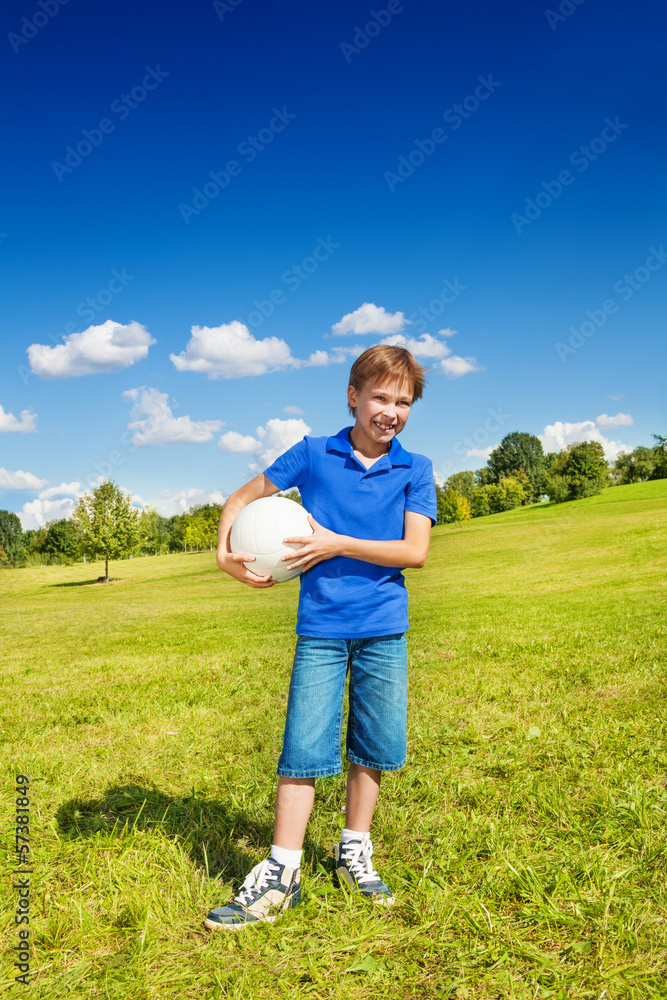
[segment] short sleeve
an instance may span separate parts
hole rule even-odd
[[[410,481],[406,489],[406,495],[405,510],[422,514],[430,518],[433,526],[437,523],[437,503],[434,476],[432,462],[421,455],[423,465],[417,472],[415,479]]]
[[[304,438],[291,447],[276,459],[264,472],[268,479],[282,491],[294,487],[300,488],[305,484],[308,470],[308,446],[307,437]]]

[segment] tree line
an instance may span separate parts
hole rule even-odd
[[[123,559],[131,557],[213,549],[217,542],[217,528],[223,504],[202,504],[193,506],[183,514],[165,517],[150,508],[139,511],[132,507],[130,498],[113,483],[105,481],[90,494],[81,498],[72,516],[51,521],[39,528],[22,531],[18,515],[7,511],[0,511],[0,564],[17,567],[81,562],[89,558],[104,558],[106,562],[105,576],[108,577],[108,560]]]
[[[40,528],[23,531],[19,517],[14,513],[0,509],[0,566],[22,567],[39,565],[68,564],[99,558],[105,559],[105,579],[109,576],[108,561],[132,557],[212,550],[217,544],[218,525],[224,504],[200,504],[192,506],[183,514],[166,517],[149,507],[140,512],[132,506],[130,497],[111,481],[104,481],[92,492],[81,497],[71,517],[52,520]],[[284,495],[301,503],[298,491],[293,490]]]
[[[436,485],[439,523],[463,522],[472,518],[510,510],[522,505],[548,500],[558,503],[594,495],[610,485],[623,485],[667,477],[667,437],[653,434],[655,445],[651,447],[640,446],[629,453],[621,453],[610,467],[600,442],[574,442],[559,452],[545,453],[537,435],[516,431],[508,434],[491,453],[486,466],[475,471],[464,471],[451,475],[442,486]]]
[[[621,453],[610,467],[599,442],[576,442],[557,452],[544,453],[542,443],[536,435],[516,431],[508,434],[491,453],[485,468],[454,473],[442,485],[436,484],[438,524],[461,522],[548,499],[557,503],[594,495],[606,487],[667,478],[667,437],[653,434],[653,447],[640,446],[629,453]],[[51,521],[40,528],[23,531],[17,514],[0,509],[0,566],[16,567],[80,562],[90,558],[104,558],[108,580],[108,560],[210,549],[216,545],[218,524],[224,504],[196,504],[183,514],[165,517],[149,507],[140,512],[132,507],[130,498],[112,482],[106,481],[81,499],[71,517]],[[301,499],[296,489],[284,495],[300,503]]]

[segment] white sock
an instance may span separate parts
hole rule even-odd
[[[341,833],[341,841],[344,845],[351,841],[362,841],[364,837],[369,838],[369,833],[356,831],[350,829],[344,828]]]
[[[292,869],[299,869],[301,864],[302,850],[288,850],[272,844],[270,855],[273,860]]]

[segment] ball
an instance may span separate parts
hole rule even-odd
[[[303,567],[289,568],[288,563],[280,561],[281,556],[301,547],[302,543],[283,543],[284,537],[312,535],[313,530],[307,519],[307,513],[301,505],[285,497],[272,496],[259,499],[248,504],[237,516],[232,526],[230,540],[231,552],[251,553],[256,557],[254,562],[244,562],[244,566],[258,576],[270,575],[277,582],[284,582],[299,576]]]

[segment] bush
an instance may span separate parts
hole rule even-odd
[[[21,523],[18,517],[15,513],[0,509],[0,545],[4,551],[7,563],[15,567],[21,564],[25,553]]]
[[[547,475],[545,486],[547,495],[551,501],[558,503],[567,501],[569,492],[570,483],[568,478],[557,474]]]
[[[471,519],[472,515],[470,501],[454,490],[450,489],[443,493],[439,499],[438,508],[438,523],[453,523],[466,521]]]
[[[504,477],[499,482],[476,487],[472,492],[471,505],[473,517],[485,516],[489,514],[508,511],[520,506],[525,502],[527,494],[526,485],[514,477]]]
[[[552,473],[547,477],[546,486],[549,498],[557,503],[578,499],[597,494],[610,483],[609,467],[604,455],[603,447],[598,441],[575,442],[563,450],[553,464]]]

